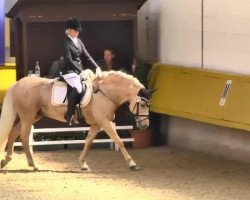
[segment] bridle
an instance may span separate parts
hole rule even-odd
[[[129,116],[136,122],[136,126],[141,129],[144,129],[140,125],[142,121],[149,119],[149,114],[145,115],[140,114],[140,104],[141,102],[145,102],[148,107],[149,108],[151,101],[141,96],[137,96],[136,98],[136,102],[132,110],[132,111],[129,112]],[[99,91],[108,99],[114,104],[117,106],[120,106],[112,100],[111,97],[110,97],[105,93],[98,87],[95,91],[95,93]],[[128,102],[125,104],[129,107],[130,102]],[[126,110],[122,109],[124,112],[128,112]]]
[[[140,114],[140,104],[141,102],[145,102],[146,106],[149,107],[151,103],[151,100],[149,100],[143,97],[139,96],[136,97],[136,102],[132,110],[133,119],[135,120],[136,124],[139,128],[141,128],[140,126],[141,122],[143,122],[145,120],[149,119],[149,114],[145,115]]]

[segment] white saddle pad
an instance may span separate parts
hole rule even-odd
[[[56,106],[67,105],[68,103],[68,101],[66,97],[67,93],[67,84],[64,82],[58,81],[54,83],[52,89],[51,101],[52,105]],[[85,107],[89,102],[91,100],[91,96],[93,89],[92,84],[88,82],[85,82],[86,86],[86,90],[85,94],[80,103],[81,108],[82,107]]]

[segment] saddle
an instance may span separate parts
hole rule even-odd
[[[67,89],[68,91],[67,83],[60,81],[56,81],[58,82],[54,82],[52,89],[51,101],[52,105],[56,106],[60,106],[65,105],[65,107],[68,103],[67,96]],[[83,82],[81,83],[86,85],[86,91],[80,102],[80,107],[84,107],[90,102],[91,98],[91,96],[93,89],[92,83],[91,83],[89,81]]]
[[[52,89],[51,101],[52,105],[57,106],[65,105],[66,106],[68,104],[67,97],[68,88],[67,83],[61,81],[57,81],[55,82],[54,83]],[[96,77],[96,75],[90,69],[86,69],[84,72],[85,77],[82,77],[82,74],[79,75],[86,80],[81,83],[86,85],[86,91],[80,102],[80,107],[84,107],[90,102],[92,94],[93,88],[93,82]]]

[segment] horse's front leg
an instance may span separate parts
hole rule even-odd
[[[139,170],[139,168],[128,153],[125,147],[123,142],[117,133],[116,129],[115,129],[114,125],[110,120],[109,122],[103,123],[103,125],[102,127],[112,140],[117,144],[123,155],[125,159],[128,163],[129,167],[129,169],[134,171]]]
[[[5,158],[6,159],[1,160],[1,168],[5,167],[9,162],[10,161],[12,160],[12,155],[14,151],[14,143],[16,139],[20,134],[21,126],[20,122],[14,126],[11,131],[9,137],[7,147],[7,152]]]
[[[94,139],[95,138],[97,134],[100,129],[99,126],[95,125],[91,125],[90,128],[89,132],[88,133],[84,147],[81,153],[79,158],[79,162],[81,167],[81,170],[87,171],[91,171],[90,170],[86,162],[86,159],[88,151],[92,144]]]

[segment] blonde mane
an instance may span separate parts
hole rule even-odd
[[[110,70],[112,71],[103,71],[102,75],[102,79],[103,78],[113,75],[122,77],[129,80],[133,82],[134,85],[140,88],[145,88],[139,81],[139,80],[131,75],[125,73],[120,71],[116,71]]]

